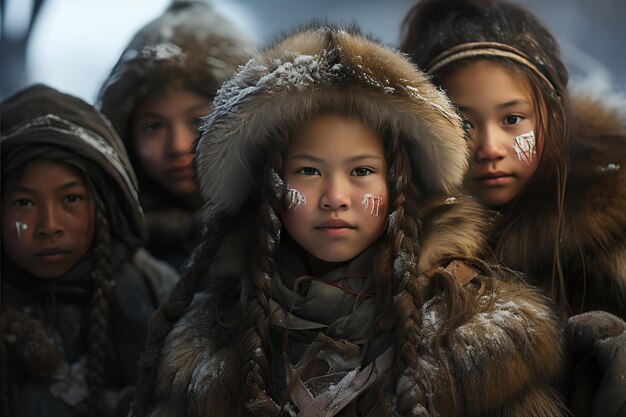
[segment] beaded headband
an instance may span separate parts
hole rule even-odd
[[[471,42],[458,45],[448,49],[439,54],[429,62],[428,67],[427,74],[431,75],[437,72],[444,67],[454,62],[469,58],[482,56],[503,57],[514,61],[530,69],[535,73],[549,85],[553,91],[558,92],[553,82],[534,64],[530,60],[523,52],[509,45],[496,42]]]

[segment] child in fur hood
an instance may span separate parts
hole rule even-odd
[[[151,257],[141,246],[144,223],[137,197],[137,183],[120,140],[108,122],[87,102],[42,85],[33,85],[6,99],[0,106],[2,117],[1,159],[2,167],[2,245],[0,331],[0,353],[2,385],[0,415],[21,417],[66,416],[102,416],[127,414],[129,387],[136,382],[139,356],[145,342],[148,320],[178,279],[176,272],[166,264]]]
[[[146,213],[148,236],[146,247],[155,257],[166,261],[177,268],[181,267],[195,246],[201,224],[201,211],[202,201],[195,176],[193,162],[193,146],[199,135],[200,118],[210,112],[212,101],[218,88],[246,61],[251,50],[250,41],[226,18],[205,1],[189,0],[175,0],[163,14],[140,29],[129,43],[103,85],[99,94],[99,108],[110,119],[123,141],[139,181],[139,199]]]
[[[466,190],[496,213],[491,241],[497,260],[527,274],[531,282],[544,288],[558,305],[563,318],[568,319],[568,334],[604,334],[605,323],[614,323],[613,338],[599,337],[593,344],[586,337],[568,337],[575,364],[579,355],[588,362],[574,367],[574,386],[570,395],[572,412],[578,416],[592,415],[607,417],[626,413],[626,336],[623,332],[626,315],[626,137],[625,102],[621,108],[610,104],[609,97],[584,96],[569,90],[567,69],[561,59],[557,41],[537,17],[520,5],[500,0],[425,0],[417,3],[404,20],[402,48],[418,65],[428,71],[460,110],[471,149],[470,168],[464,182]],[[599,395],[591,402],[596,389]]]
[[[400,54],[360,35],[357,30],[323,26],[306,28],[284,37],[257,55],[220,89],[198,145],[197,159],[201,189],[206,200],[205,226],[201,242],[169,299],[152,318],[133,414],[137,416],[374,416],[397,415],[428,416],[561,416],[561,402],[549,385],[559,376],[561,339],[555,315],[546,298],[511,271],[479,261],[487,218],[477,204],[457,192],[466,169],[467,151],[460,120],[444,95]]]

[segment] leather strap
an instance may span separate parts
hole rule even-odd
[[[336,415],[375,382],[379,379],[381,375],[391,367],[393,359],[393,349],[389,348],[371,363],[355,375],[352,379],[348,379],[348,374],[340,383],[342,386],[336,388],[314,398],[312,396],[300,378],[297,378],[290,394],[291,398],[294,403],[300,410],[296,417],[331,417]]]
[[[448,273],[453,276],[455,280],[460,286],[464,286],[468,284],[474,278],[479,275],[479,272],[471,267],[466,263],[460,260],[452,260],[446,267],[439,266],[428,271],[423,275],[429,277],[440,271],[444,271]]]

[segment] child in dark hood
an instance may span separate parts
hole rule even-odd
[[[170,266],[151,257],[141,246],[144,225],[141,208],[138,202],[136,180],[118,136],[109,124],[93,107],[81,100],[42,85],[35,85],[15,94],[1,103],[2,123],[1,155],[2,161],[2,307],[1,311],[3,378],[8,383],[2,393],[4,403],[13,416],[61,416],[108,415],[135,381],[139,356],[144,344],[149,317],[166,296],[179,276]]]
[[[153,317],[133,410],[136,416],[311,416],[460,415],[561,416],[560,402],[549,387],[559,370],[560,334],[547,300],[509,271],[480,262],[487,217],[476,203],[457,194],[466,168],[467,149],[460,120],[444,95],[401,55],[353,31],[334,27],[309,27],[285,37],[257,55],[221,88],[197,149],[199,180],[206,202],[206,229],[186,272],[169,299]]]
[[[250,47],[246,40],[225,17],[220,15],[207,3],[199,1],[174,1],[164,14],[141,29],[130,42],[99,92],[99,108],[112,122],[124,142],[139,180],[140,200],[145,211],[148,225],[147,249],[157,257],[179,267],[188,256],[194,246],[201,220],[200,210],[202,202],[197,186],[193,164],[194,142],[197,138],[201,118],[210,112],[212,100],[218,87],[247,59]]]
[[[498,259],[508,266],[527,273],[530,281],[544,288],[560,308],[562,314],[577,331],[568,331],[573,353],[588,354],[589,364],[597,363],[600,369],[588,374],[587,387],[594,392],[604,375],[605,394],[596,398],[594,415],[613,416],[626,408],[626,386],[622,378],[626,368],[625,334],[609,343],[602,337],[591,343],[591,334],[605,334],[601,329],[605,323],[614,323],[615,336],[623,333],[623,321],[609,313],[626,319],[626,133],[624,111],[610,104],[608,98],[591,99],[568,90],[568,72],[561,59],[558,44],[547,28],[528,10],[511,2],[492,0],[426,0],[416,4],[405,19],[401,48],[444,89],[461,114],[471,150],[470,167],[464,183],[466,190],[495,212],[492,248]],[[591,413],[592,398],[575,391],[569,398],[583,407],[573,406],[575,416]],[[576,317],[578,313],[595,311]]]

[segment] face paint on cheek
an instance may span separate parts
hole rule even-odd
[[[363,196],[362,204],[364,205],[364,209],[367,211],[369,210],[370,215],[377,217],[379,216],[380,209],[383,202],[383,197],[379,195],[375,195],[368,193]]]
[[[530,163],[534,162],[536,157],[536,153],[535,138],[534,131],[530,131],[516,137],[513,147],[517,156],[520,161]]]
[[[287,186],[287,194],[286,199],[288,206],[288,210],[295,210],[300,206],[306,204],[306,196],[299,191],[295,189],[288,185]]]
[[[22,232],[27,230],[28,229],[28,225],[20,222],[15,222],[16,231],[18,239],[22,238],[21,237],[21,234]]]

